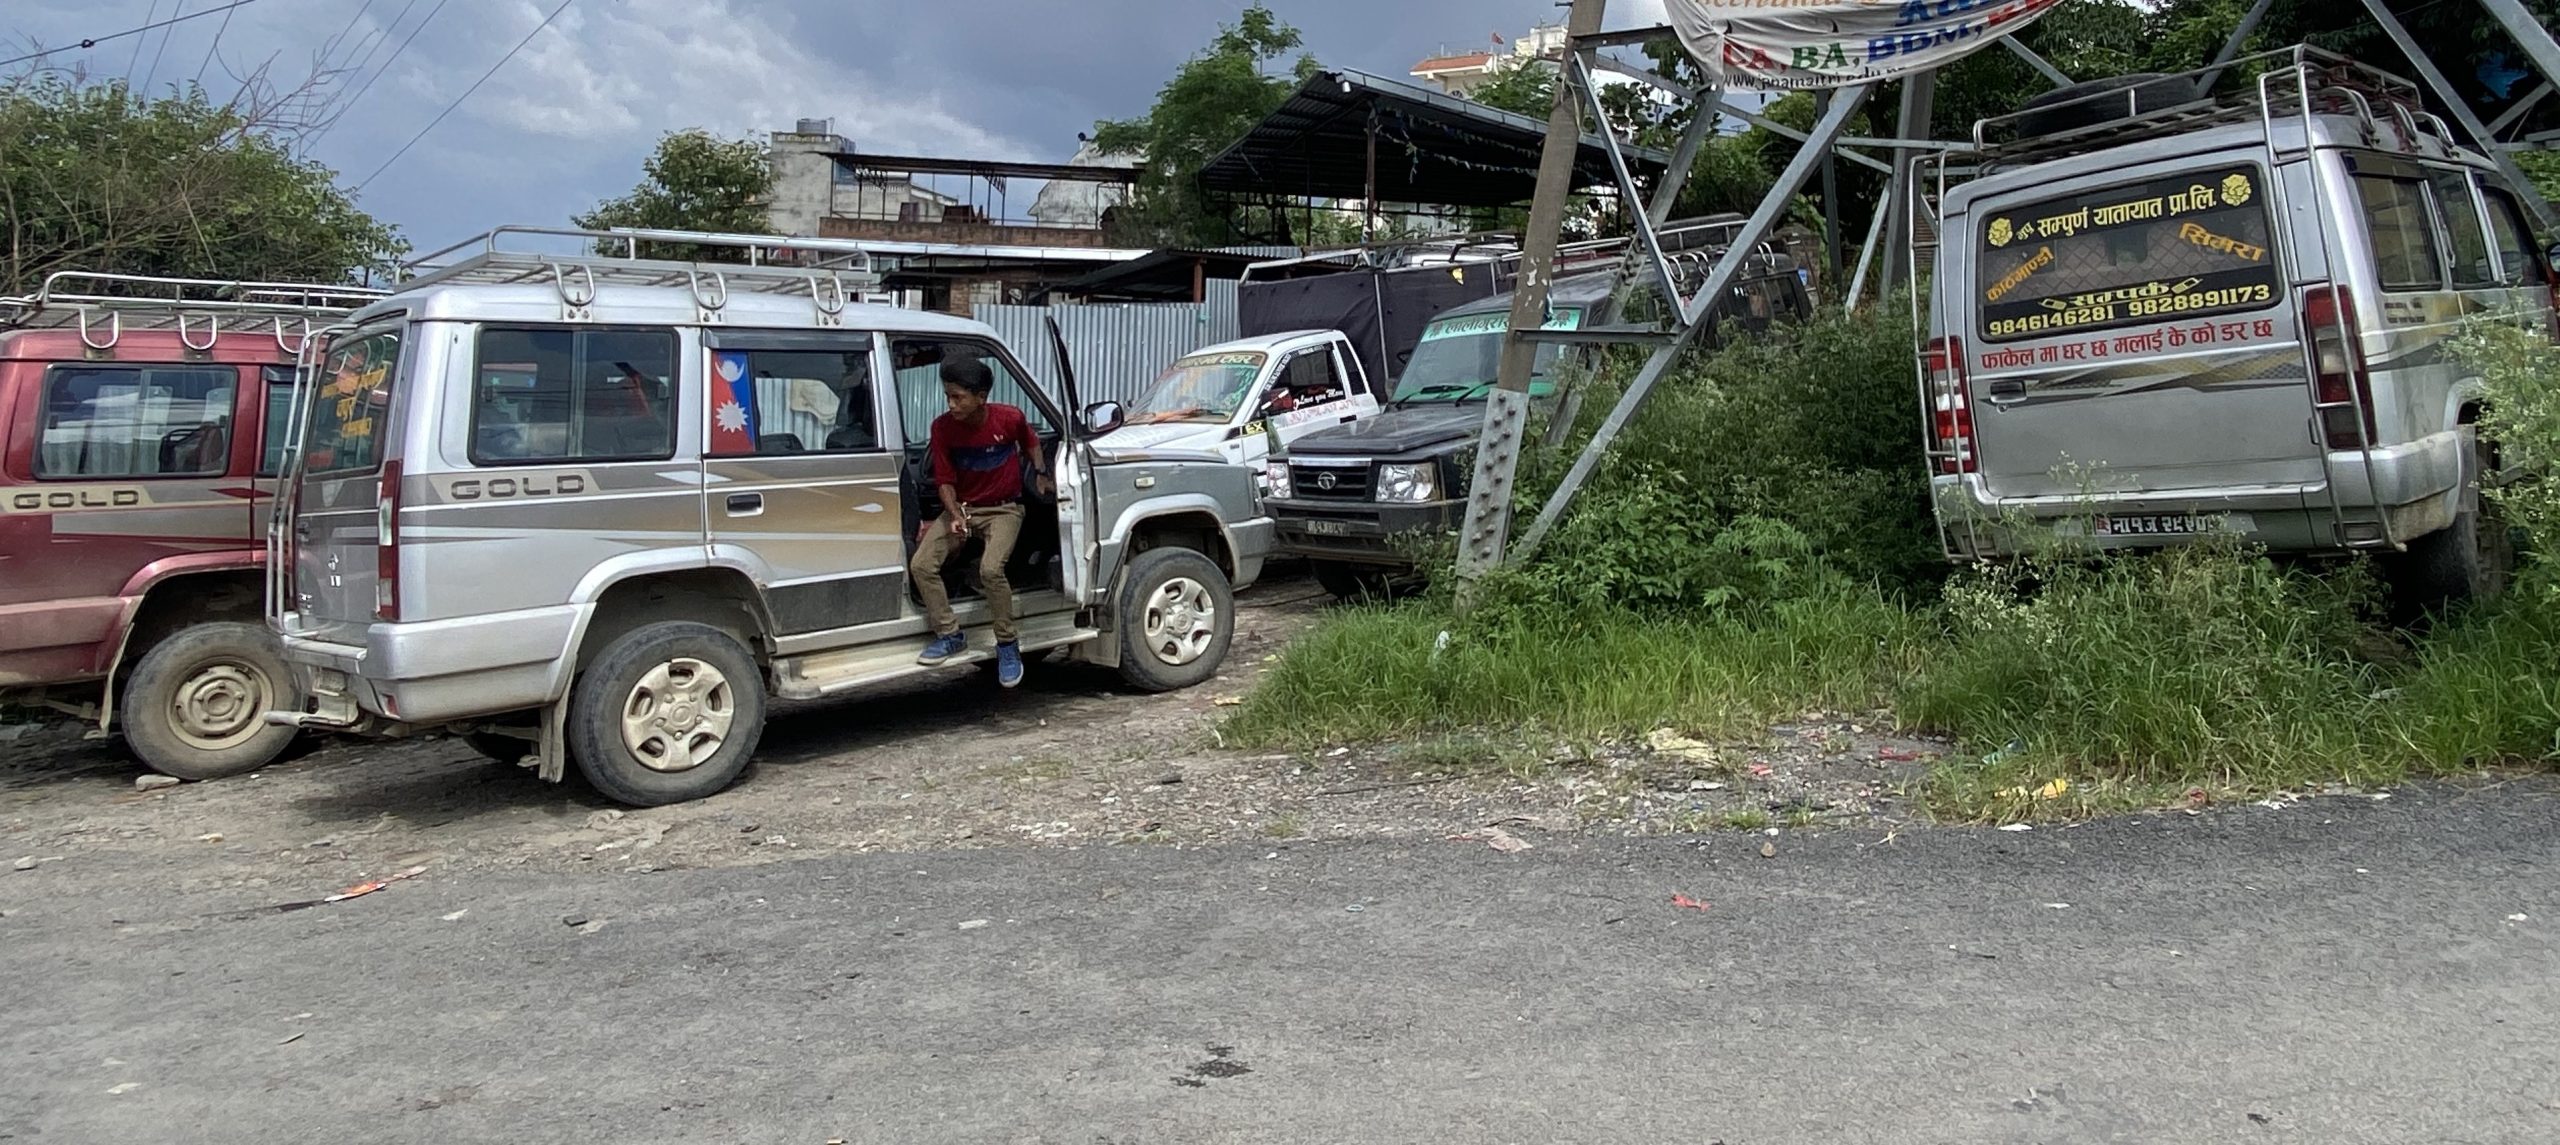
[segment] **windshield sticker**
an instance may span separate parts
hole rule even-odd
[[[2218,188],[2199,181],[2177,190],[2164,190],[2161,181],[2148,184],[2135,192],[2136,198],[2095,205],[2079,205],[2076,209],[2017,222],[2005,216],[1992,219],[1985,236],[1994,248],[2006,247],[2014,241],[2075,237],[2085,231],[2099,231],[2222,208],[2244,206],[2254,198],[2254,186],[2247,172],[2232,172],[2222,179]]]
[[[1172,365],[1172,370],[1197,367],[1238,365],[1259,367],[1265,359],[1265,354],[1258,352],[1226,352],[1179,359]]]
[[[2260,309],[2282,301],[2282,283],[2271,252],[2270,219],[2251,169],[2220,168],[2054,199],[2005,211],[1985,223],[1978,274],[1980,333],[1989,342],[2037,338]]]
[[[2197,223],[2190,222],[2180,226],[2179,238],[2206,249],[2218,251],[2251,262],[2262,262],[2267,254],[2267,247],[2251,244],[2212,232]]]
[[[1509,329],[1509,312],[1491,312],[1482,314],[1443,319],[1427,327],[1419,341],[1428,342],[1451,338],[1503,333]],[[1577,307],[1554,310],[1542,328],[1550,330],[1573,330],[1579,328],[1582,312]]]
[[[2146,332],[2039,346],[1985,351],[1979,358],[1980,368],[1987,371],[2152,355],[2166,350],[2260,341],[2274,338],[2277,325],[2270,319],[2201,323],[2192,325],[2176,324]]]
[[[1985,292],[1986,301],[1996,301],[2017,288],[2036,272],[2050,265],[2054,258],[2050,245],[2042,247],[2024,263],[2001,279]]]

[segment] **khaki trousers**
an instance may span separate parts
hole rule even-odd
[[[1015,546],[1024,520],[1024,507],[1019,503],[1002,505],[963,507],[971,535],[984,541],[979,566],[979,579],[990,609],[994,634],[999,643],[1017,639],[1011,587],[1004,568]],[[908,569],[926,608],[932,631],[938,636],[956,633],[959,627],[941,571],[953,548],[969,539],[950,535],[948,513],[936,517],[912,558]]]

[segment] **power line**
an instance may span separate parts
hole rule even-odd
[[[204,73],[218,54],[219,46],[231,19],[230,11],[225,8],[223,21],[217,30],[193,80],[200,87]]]
[[[139,66],[139,57],[144,43],[138,40],[133,54],[124,73],[124,78],[129,84],[133,77],[135,69]],[[146,21],[150,21],[156,16],[157,8],[157,0],[153,0],[146,12]]]
[[[449,0],[440,0],[435,4],[394,49],[390,56],[340,104],[336,115],[308,140],[307,146],[316,146],[319,140],[350,112],[353,108],[388,71],[429,23],[433,21]]]
[[[486,72],[440,112],[423,128],[355,187],[359,192],[403,156],[490,79],[561,14],[575,0],[562,0],[538,25],[503,56]]]
[[[107,42],[156,30],[178,23],[224,13],[257,2],[257,0],[235,0],[218,8],[210,8],[103,36],[83,39],[73,46],[80,50],[90,49]],[[0,68],[39,59],[71,48],[54,48],[42,50],[0,61]],[[139,45],[137,45],[136,62],[138,62]]]
[[[147,92],[165,55],[170,38],[174,35],[174,29],[164,30],[159,47],[155,52],[153,62],[138,90]],[[177,0],[173,7],[173,17],[183,12],[187,0]]]

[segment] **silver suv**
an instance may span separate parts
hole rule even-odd
[[[982,323],[856,301],[876,280],[858,247],[801,238],[504,229],[471,241],[349,320],[303,368],[304,399],[272,543],[269,616],[311,698],[305,710],[270,713],[272,722],[386,735],[458,730],[483,752],[560,778],[571,761],[606,796],[638,806],[701,798],[732,784],[753,755],[770,698],[811,699],[926,671],[915,659],[929,632],[905,569],[935,500],[923,459],[929,423],[942,407],[941,363],[973,357],[996,374],[995,400],[1021,407],[1055,459],[1055,504],[1034,503],[1008,569],[1024,653],[1063,648],[1153,691],[1191,686],[1214,673],[1232,637],[1233,590],[1257,579],[1272,535],[1247,470],[1209,454],[1099,451],[1090,440],[1118,418],[1107,402],[1074,423]],[[952,663],[988,659],[987,608],[968,591],[976,560],[963,548],[946,574],[973,650]],[[781,248],[812,265],[713,265],[637,258],[644,240],[679,241],[760,262]],[[621,255],[533,253],[563,239]]]
[[[1978,124],[1974,177],[1944,195],[1921,388],[1938,519],[1951,556],[2011,553],[2053,528],[2109,548],[2159,546],[2226,531],[2278,551],[2379,551],[2405,600],[2443,600],[2494,591],[2509,559],[2504,530],[2481,521],[2479,480],[2497,470],[2492,446],[2477,436],[2481,385],[2444,347],[2466,316],[2496,313],[2546,328],[2552,319],[2551,273],[2516,189],[2491,159],[2458,146],[2408,82],[2305,47],[2243,61],[2209,75],[2132,77],[2050,94],[2016,115]]]

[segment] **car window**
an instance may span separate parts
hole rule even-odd
[[[1348,392],[1330,346],[1319,346],[1297,352],[1285,363],[1275,385],[1265,401],[1265,412],[1283,412],[1342,399]]]
[[[42,430],[34,468],[35,477],[46,479],[164,477],[213,475],[226,471],[238,378],[237,368],[224,366],[146,366],[63,364],[48,368],[43,396]]]
[[[2394,291],[2440,289],[2444,284],[2442,262],[2423,186],[2418,180],[2359,174],[2355,181],[2373,249],[2378,280],[2383,289]]]
[[[334,342],[313,378],[304,447],[304,464],[307,471],[337,473],[373,470],[381,464],[391,398],[396,388],[402,335],[394,329]]]
[[[2429,180],[2450,246],[2452,281],[2456,287],[2493,287],[2499,284],[2498,270],[2491,257],[2489,243],[2472,189],[2472,179],[2464,171],[2430,171]]]
[[[1032,400],[1022,378],[991,345],[971,339],[901,338],[892,341],[891,350],[902,431],[908,448],[922,447],[928,439],[932,420],[948,409],[942,388],[940,369],[944,361],[965,357],[983,361],[994,374],[995,384],[988,400],[1017,407],[1039,435],[1055,435],[1056,429],[1038,403]]]
[[[1983,212],[1978,244],[1979,336],[1990,342],[2014,341],[2263,309],[2284,297],[2261,171],[2252,165],[2213,166],[2129,185],[1996,206]]]
[[[264,396],[259,476],[271,477],[281,474],[291,444],[289,440],[290,422],[295,403],[294,377],[292,369],[270,366],[262,369]]]
[[[2548,273],[2541,253],[2535,249],[2519,205],[2510,193],[2499,187],[2483,187],[2483,193],[2490,228],[2504,280],[2509,283],[2539,285],[2547,281]]]
[[[474,373],[471,460],[488,465],[555,463],[565,461],[665,460],[674,454],[677,336],[669,329],[581,329],[489,327],[478,333]]]
[[[866,339],[861,349],[815,351],[722,349],[713,352],[714,385],[708,452],[715,456],[784,455],[880,451],[882,443],[872,381],[872,355]]]

